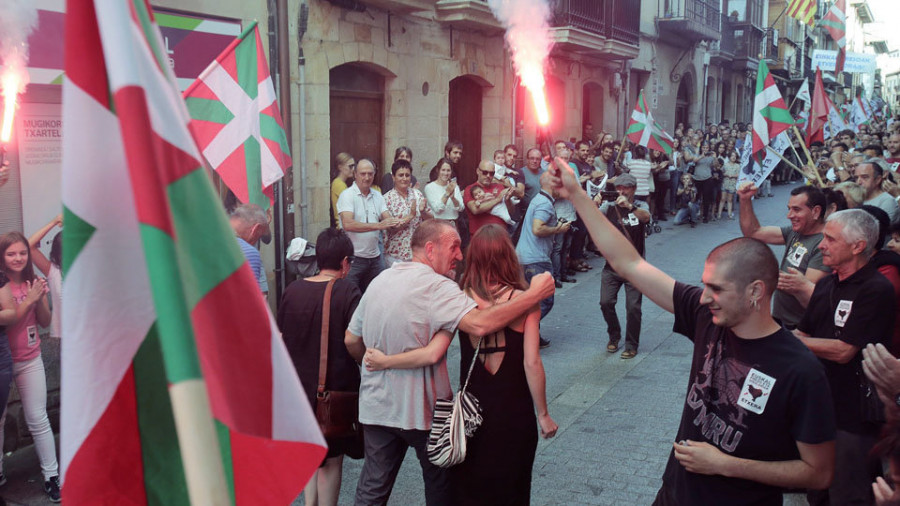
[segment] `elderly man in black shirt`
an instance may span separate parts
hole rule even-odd
[[[892,286],[869,261],[878,237],[878,222],[864,210],[851,209],[830,214],[823,232],[824,236],[818,247],[822,252],[824,264],[834,271],[817,283],[806,312],[794,333],[821,361],[825,367],[835,410],[837,428],[835,477],[828,491],[812,491],[808,496],[810,506],[827,505],[872,504],[874,500],[871,484],[878,473],[880,462],[868,455],[877,440],[880,423],[863,415],[860,382],[863,378],[861,350],[869,344],[888,344],[892,333],[896,305]]]

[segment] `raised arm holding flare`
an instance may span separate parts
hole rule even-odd
[[[771,317],[770,302],[778,280],[778,263],[768,246],[756,239],[738,238],[716,247],[706,259],[701,288],[678,282],[640,257],[636,250],[601,213],[582,190],[569,167],[558,160],[550,167],[560,194],[574,203],[597,247],[614,269],[657,304],[675,314],[674,330],[695,342],[690,379],[679,430],[654,505],[730,504],[735,505],[779,502],[784,488],[825,488],[831,483],[834,467],[835,423],[823,367],[816,357]]]

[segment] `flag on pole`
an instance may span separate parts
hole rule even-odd
[[[631,119],[626,130],[626,134],[627,138],[636,144],[661,152],[671,154],[674,148],[674,139],[655,121],[646,105],[643,95],[643,91],[641,91],[635,109],[632,113]]]
[[[192,120],[191,130],[204,156],[212,167],[242,203],[254,203],[266,210],[273,202],[273,184],[282,178],[291,161],[288,143],[257,24],[254,20],[183,93]]]
[[[835,0],[826,14],[820,22],[820,26],[824,27],[836,43],[838,47],[838,52],[835,69],[836,73],[842,72],[846,55],[846,27],[845,0]]]
[[[63,202],[66,226],[63,267],[67,303],[63,306],[61,455],[64,499],[67,504],[189,504],[196,495],[194,457],[205,454],[224,480],[218,492],[238,504],[290,504],[325,456],[325,444],[273,319],[238,246],[188,129],[189,117],[168,68],[162,41],[148,3],[122,0],[69,0],[66,10],[65,80],[63,86]],[[206,421],[195,434],[183,424],[191,418]],[[181,409],[184,398],[194,401],[188,413]],[[201,447],[204,435],[213,444]]]
[[[778,134],[791,127],[794,122],[785,102],[772,77],[764,60],[760,58],[757,80],[752,127],[752,148],[751,155],[760,162],[766,157],[765,148]]]
[[[791,0],[787,8],[787,14],[801,22],[813,27],[815,23],[815,15],[817,11],[817,0]]]
[[[867,110],[864,100],[858,95],[854,99],[851,110],[850,117],[850,123],[852,126],[854,131],[858,133],[860,125],[868,124],[870,120],[870,116]]]
[[[812,100],[809,88],[808,79],[805,79],[799,90],[795,98],[803,103],[802,104],[796,123],[799,129],[805,130],[809,117],[809,113],[812,101]]]
[[[829,99],[828,104],[828,128],[824,133],[824,137],[826,138],[836,137],[838,133],[844,130],[852,130],[850,123],[848,123],[844,117],[834,104]]]
[[[829,105],[830,101],[825,91],[823,82],[821,69],[816,68],[815,86],[813,91],[810,118],[807,126],[806,135],[806,140],[807,144],[811,144],[815,142],[825,142],[824,130],[828,123]]]

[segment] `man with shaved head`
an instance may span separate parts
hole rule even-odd
[[[822,489],[829,486],[834,467],[835,414],[829,400],[824,369],[814,355],[771,317],[770,302],[778,281],[778,262],[767,245],[753,238],[738,238],[717,247],[708,255],[702,277],[703,288],[678,282],[644,260],[635,248],[601,212],[581,188],[570,168],[559,160],[551,167],[558,193],[572,201],[597,246],[615,271],[662,308],[675,314],[674,330],[694,341],[690,379],[681,422],[654,505],[780,504],[784,488]]]

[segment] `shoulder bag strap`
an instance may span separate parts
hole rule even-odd
[[[322,315],[321,338],[320,350],[319,371],[317,390],[317,396],[322,396],[325,391],[325,386],[327,366],[330,314],[330,305],[333,285],[337,279],[332,279],[327,283],[324,295]]]
[[[471,364],[470,365],[464,385],[460,393],[463,393],[467,389],[468,383],[478,357],[478,353],[480,349],[480,345],[481,345],[484,338],[485,337],[481,336],[475,348]]]

